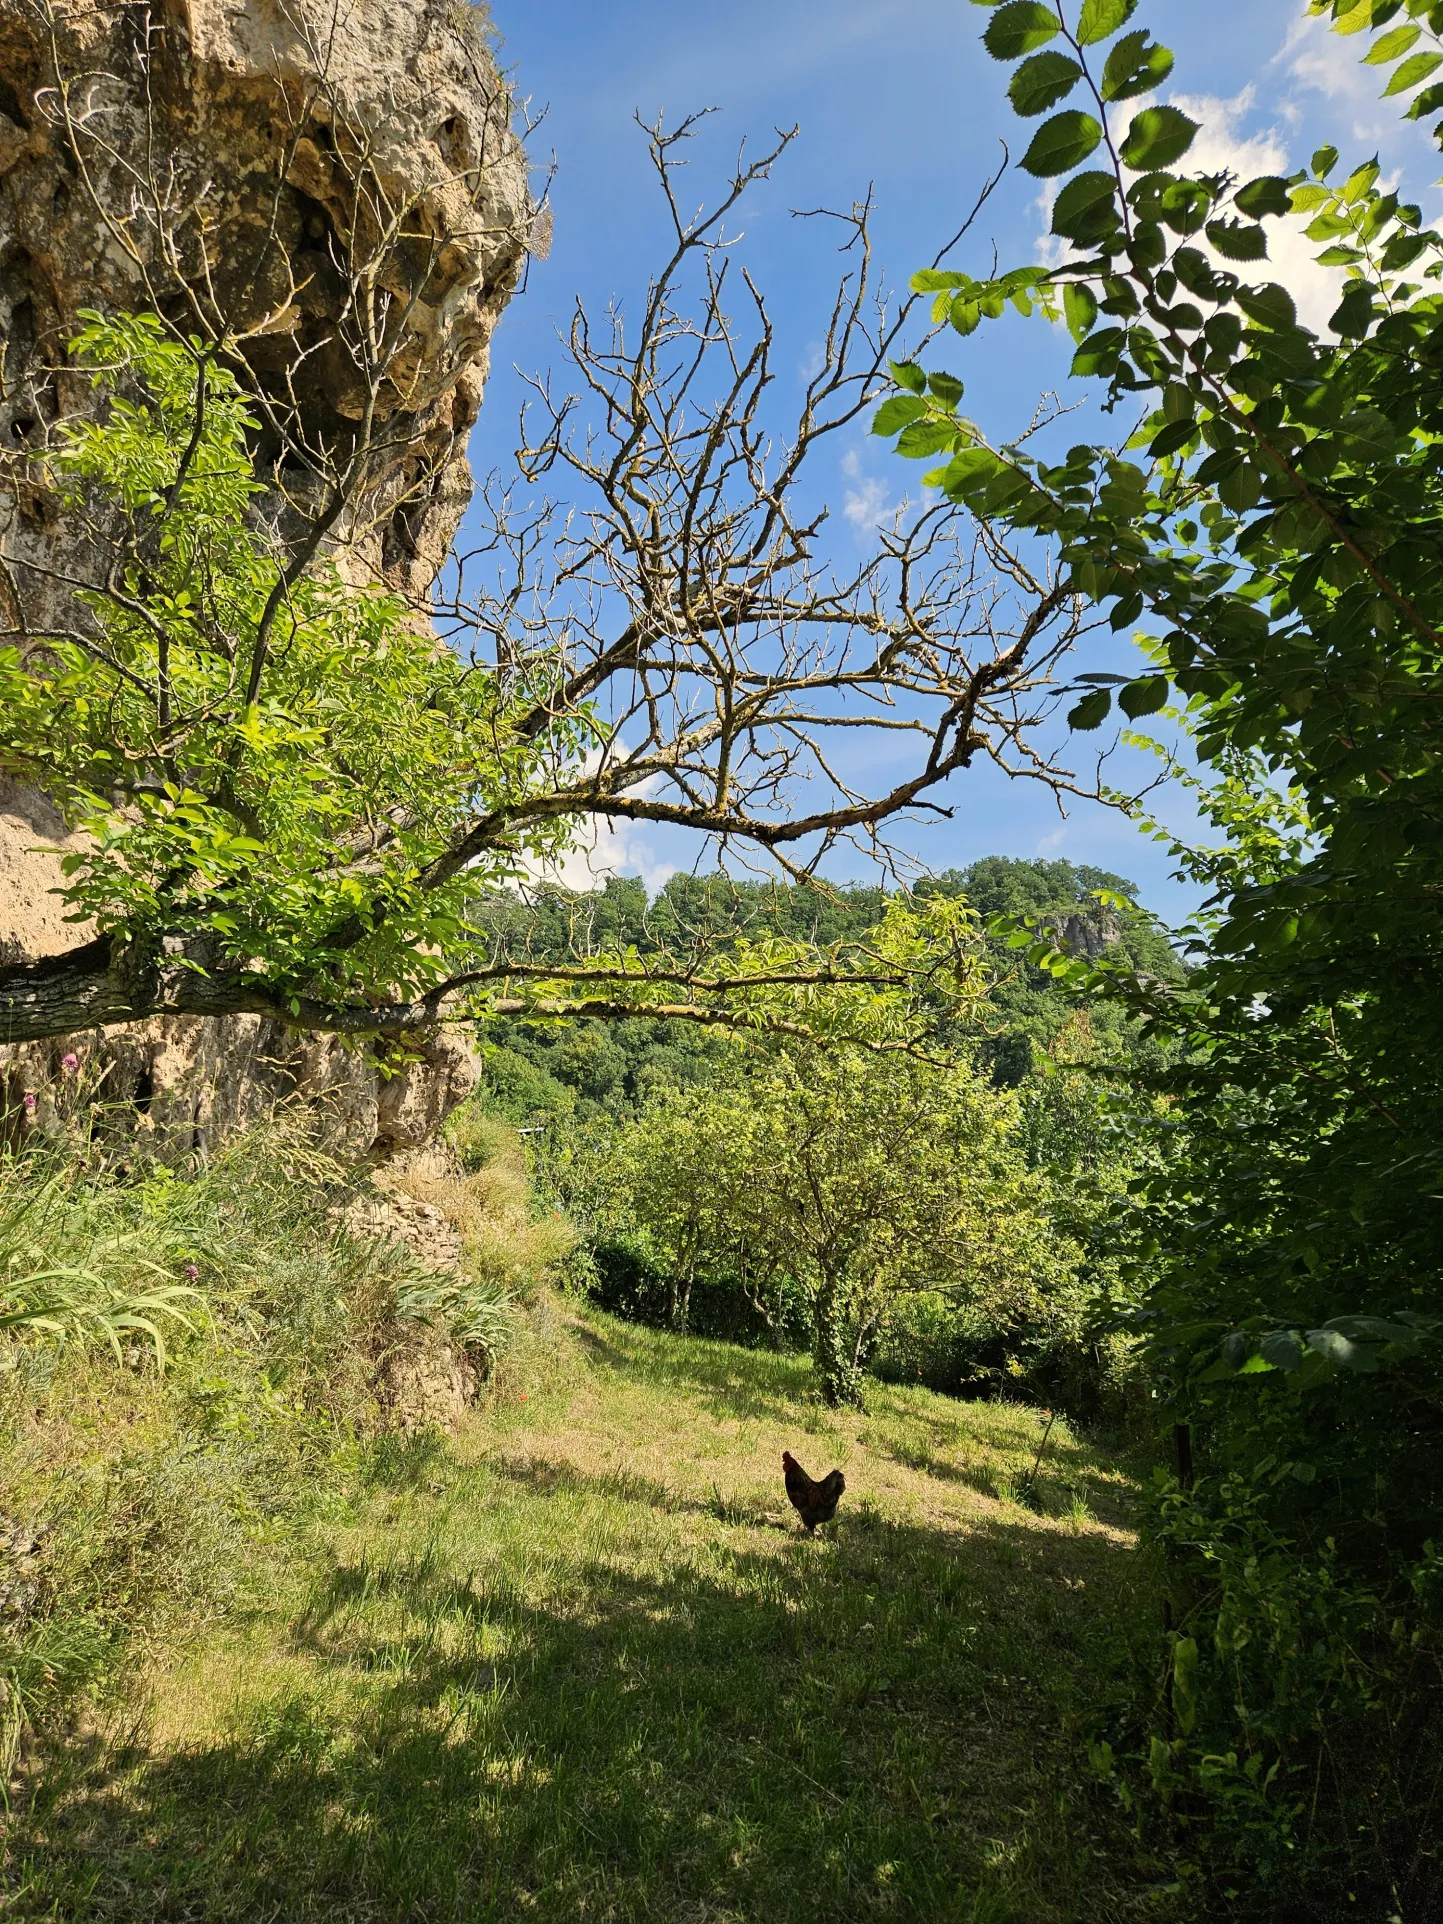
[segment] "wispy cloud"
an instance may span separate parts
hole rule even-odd
[[[1379,98],[1384,73],[1377,67],[1360,66],[1360,55],[1369,42],[1352,36],[1344,38],[1330,30],[1327,20],[1315,16],[1295,22],[1277,59],[1292,80],[1304,90],[1318,92],[1347,110],[1351,139],[1374,146],[1399,134],[1398,100],[1384,101]]]
[[[860,456],[856,450],[849,450],[843,457],[841,465],[843,476],[857,484],[845,492],[843,507],[845,518],[859,534],[890,520],[897,510],[897,505],[890,500],[890,485],[883,479],[864,475]]]

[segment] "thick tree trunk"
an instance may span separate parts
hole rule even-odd
[[[399,1033],[435,1025],[438,1010],[431,1004],[388,1004],[380,1007],[289,996],[258,972],[232,968],[212,969],[208,944],[168,945],[162,954],[129,945],[120,936],[102,936],[62,954],[0,966],[0,1044],[35,1042],[112,1024],[138,1022],[157,1015],[223,1016],[252,1015],[275,1017],[297,1028],[338,1034]]]
[[[158,975],[127,956],[113,937],[103,936],[65,953],[0,967],[0,1042],[16,1043],[37,1041],[109,1024],[136,1020],[160,1012]]]
[[[153,1016],[268,1016],[304,1032],[363,1037],[403,1038],[430,1033],[447,1017],[446,1000],[469,987],[506,977],[508,966],[462,973],[415,1002],[379,1002],[326,999],[314,983],[308,992],[293,992],[254,970],[217,966],[210,940],[168,941],[162,953],[143,952],[114,936],[100,938],[60,955],[0,966],[0,1045],[38,1042],[99,1026],[140,1021]],[[486,1009],[490,1015],[627,1021],[639,1015],[712,1028],[755,1029],[754,1013],[701,1002],[638,1003],[606,997],[522,997],[487,994]],[[767,1031],[814,1039],[805,1024],[774,1018],[765,1021]]]
[[[298,1030],[339,1035],[405,1036],[434,1029],[442,1014],[439,995],[423,1001],[374,1004],[287,991],[257,971],[216,966],[210,941],[168,942],[162,953],[127,944],[121,936],[103,936],[62,954],[0,966],[0,1043],[37,1042],[111,1024],[138,1022],[153,1016],[220,1017],[251,1014],[275,1018]],[[497,1003],[503,1014],[513,1009]]]

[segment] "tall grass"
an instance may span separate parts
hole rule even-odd
[[[455,1172],[417,1179],[460,1228],[465,1258],[461,1275],[431,1275],[403,1245],[353,1234],[344,1225],[356,1180],[316,1145],[312,1118],[297,1108],[253,1128],[204,1164],[185,1170],[130,1166],[90,1144],[35,1144],[0,1161],[0,1778],[11,1767],[23,1734],[108,1689],[121,1651],[183,1620],[195,1628],[226,1614],[275,1544],[353,1485],[388,1416],[378,1389],[379,1362],[418,1321],[436,1326],[443,1339],[495,1353],[510,1338],[510,1294],[565,1238],[557,1229],[529,1239],[504,1142],[494,1145],[499,1167],[487,1182]],[[38,1545],[19,1571],[12,1543],[32,1536]]]

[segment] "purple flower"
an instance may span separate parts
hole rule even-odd
[[[189,1281],[193,1283],[198,1280],[200,1272],[198,1267],[194,1262],[189,1262],[184,1265],[184,1272]]]
[[[36,1110],[37,1098],[33,1092],[26,1091],[23,1096],[23,1105],[27,1115],[33,1116]]]
[[[73,1053],[67,1053],[62,1059],[62,1067],[66,1072],[74,1071],[78,1066],[78,1057]]]

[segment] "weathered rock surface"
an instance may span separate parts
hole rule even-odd
[[[357,557],[393,585],[423,597],[445,555],[471,492],[464,442],[479,409],[491,335],[524,260],[534,213],[510,105],[472,8],[455,0],[291,0],[184,0],[160,13],[133,6],[53,10],[22,0],[0,0],[0,335],[6,341],[0,439],[10,448],[38,445],[51,422],[90,405],[89,385],[66,366],[65,345],[83,308],[151,309],[239,337],[256,378],[285,406],[294,405],[316,444],[343,445],[366,407],[345,317],[347,267],[368,262],[388,326],[389,373],[377,404],[391,458],[350,532]],[[17,488],[5,549],[65,572],[61,507],[38,487]],[[425,489],[388,516],[387,503],[420,482]]]
[[[479,408],[491,334],[523,264],[534,211],[508,99],[473,9],[454,0],[178,0],[168,8],[55,6],[0,0],[0,447],[17,455],[41,446],[55,421],[91,407],[91,390],[65,363],[65,344],[85,308],[153,310],[241,338],[255,379],[320,447],[344,447],[366,403],[341,335],[350,297],[338,259],[370,259],[377,310],[390,316],[392,362],[376,403],[386,452],[342,533],[346,571],[424,600],[471,495],[464,443]],[[0,1091],[34,1110],[64,1093],[65,1055],[175,1147],[202,1146],[296,1092],[334,1116],[336,1140],[374,1153],[423,1140],[475,1079],[466,1049],[442,1038],[398,1078],[381,1079],[374,1059],[253,1016],[208,1023],[177,1017],[0,1053]],[[69,585],[89,565],[58,501],[21,461],[0,488],[0,623],[63,624]],[[40,795],[0,790],[0,961],[57,953],[85,939],[57,903],[58,855],[66,828]]]

